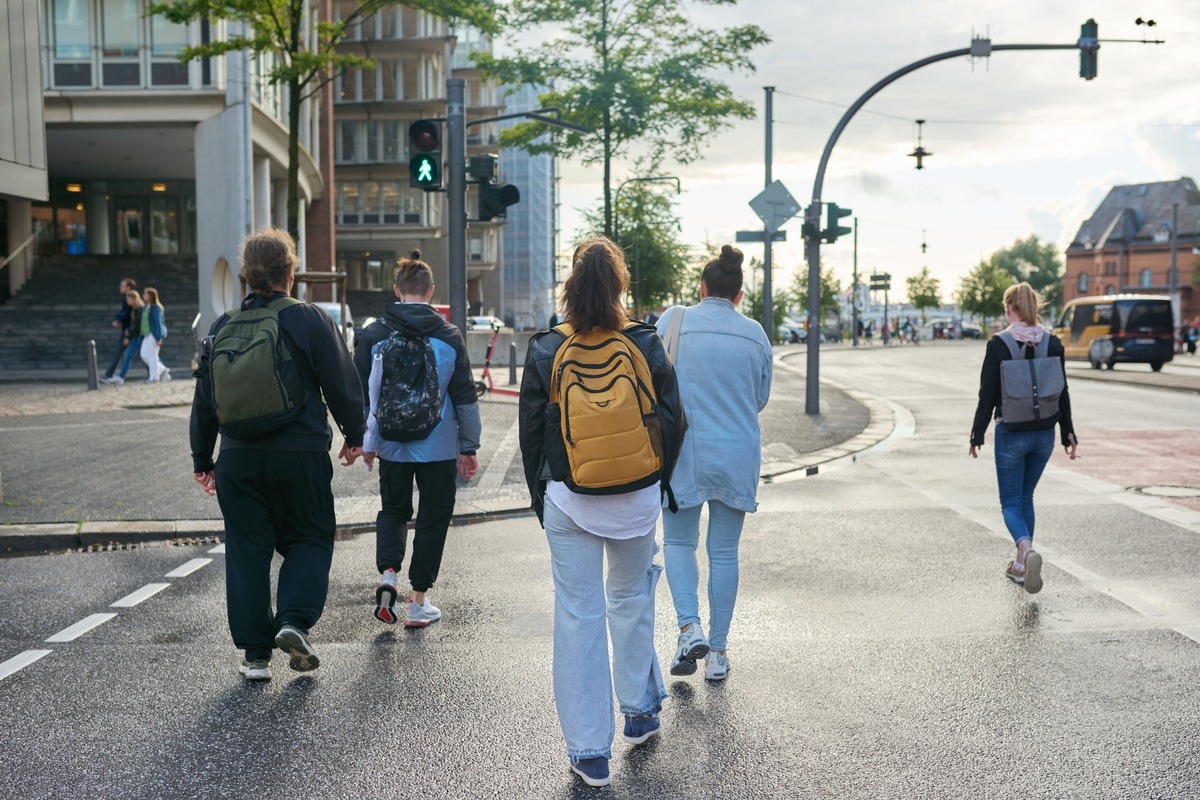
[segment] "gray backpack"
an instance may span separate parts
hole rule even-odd
[[[1006,427],[1016,430],[1043,429],[1046,421],[1056,421],[1059,411],[1059,401],[1066,384],[1061,359],[1048,356],[1050,334],[1044,335],[1034,348],[1034,356],[1031,360],[1024,357],[1024,347],[1009,333],[1003,332],[997,335],[1007,346],[1013,358],[1000,364],[1001,391],[1001,416]]]

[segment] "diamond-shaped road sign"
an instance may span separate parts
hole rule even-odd
[[[800,206],[788,191],[781,181],[777,180],[768,186],[758,195],[749,202],[750,206],[762,220],[767,231],[773,233],[788,220],[800,211]]]

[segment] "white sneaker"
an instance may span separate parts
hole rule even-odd
[[[710,648],[699,623],[693,623],[687,631],[680,632],[676,654],[670,665],[669,671],[671,675],[681,676],[693,674],[696,670],[696,661],[706,655]]]
[[[118,385],[124,383],[124,379],[119,376],[110,376],[108,377],[102,377],[98,379],[100,383],[111,385]]]
[[[730,665],[727,653],[722,653],[718,651],[710,651],[705,658],[705,679],[711,681],[720,681],[725,679],[730,669]]]
[[[244,658],[239,668],[239,670],[248,681],[267,681],[271,680],[271,674],[269,661],[263,660],[250,661]]]
[[[404,623],[406,627],[423,627],[441,618],[441,612],[437,607],[433,606],[427,596],[424,604],[418,604],[410,599],[406,607],[406,615]]]
[[[172,378],[169,369],[165,369],[160,373],[159,382],[169,382]]]
[[[388,624],[395,624],[398,620],[397,598],[398,592],[398,580],[394,569],[388,569],[382,575],[379,583],[376,588],[376,606],[373,614],[379,620]]]

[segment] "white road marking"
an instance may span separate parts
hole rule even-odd
[[[51,650],[28,650],[0,664],[0,680],[4,679],[52,652]]]
[[[91,615],[46,639],[46,643],[55,643],[70,642],[82,635],[116,617],[117,613],[99,613]]]
[[[476,488],[480,490],[495,490],[501,488],[505,476],[511,464],[519,451],[519,423],[514,421],[510,428],[490,459],[486,468],[478,478]]]
[[[213,561],[213,559],[207,558],[197,558],[189,561],[167,573],[164,577],[173,578],[185,577]]]
[[[111,604],[110,607],[127,608],[134,607],[150,597],[171,586],[171,583],[150,583],[121,599]]]
[[[223,543],[207,551],[210,554],[225,554],[226,550],[225,549],[226,545]]]

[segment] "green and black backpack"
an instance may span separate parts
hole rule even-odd
[[[290,297],[281,297],[272,301],[264,308],[254,308],[228,312],[229,320],[213,337],[210,345],[208,377],[213,406],[223,433],[237,439],[256,439],[278,432],[298,416],[307,401],[308,393],[302,374],[285,341],[278,320],[280,311],[302,302]]]

